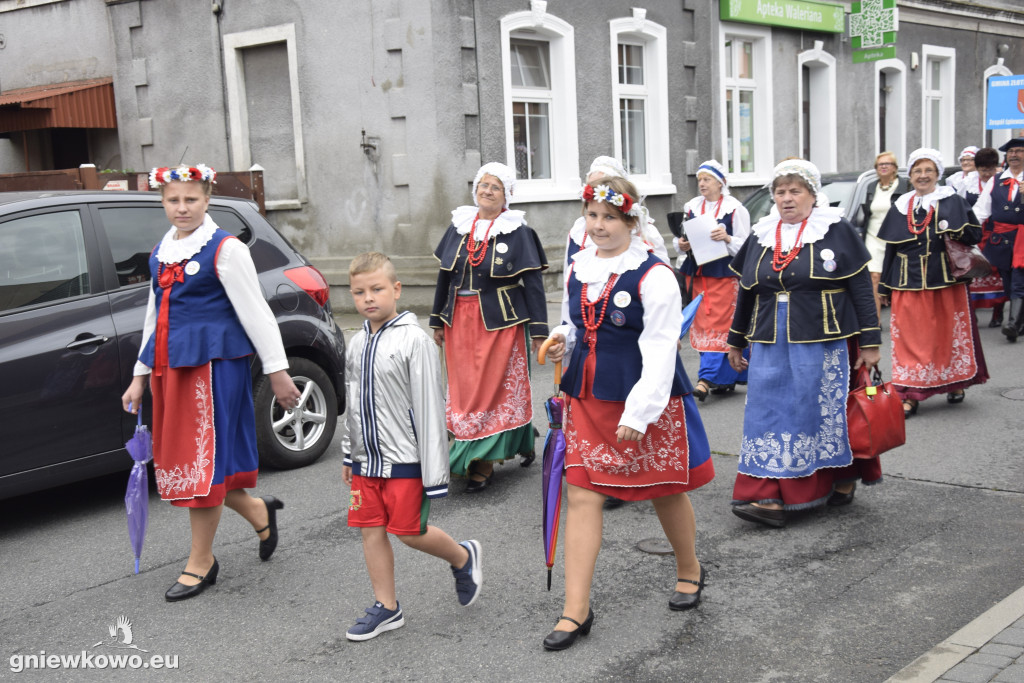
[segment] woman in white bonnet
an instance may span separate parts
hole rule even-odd
[[[946,238],[968,245],[978,244],[982,236],[980,224],[967,202],[951,187],[937,185],[944,170],[941,155],[936,149],[920,148],[911,154],[907,163],[913,191],[902,195],[890,209],[879,230],[878,236],[886,245],[878,294],[892,299],[890,325],[893,383],[903,399],[905,416],[916,415],[920,401],[943,392],[951,405],[964,402],[966,387],[987,381],[988,373],[978,333],[976,316],[969,302],[968,281],[958,281],[952,276],[945,246]]]
[[[737,254],[750,233],[750,216],[745,207],[729,193],[727,176],[721,164],[715,160],[707,160],[698,168],[697,178],[700,195],[689,201],[684,207],[684,221],[706,215],[713,216],[717,224],[711,232],[712,239],[726,244],[727,255],[698,266],[685,238],[675,238],[673,242],[680,256],[680,272],[692,281],[693,296],[704,294],[689,334],[691,347],[700,353],[701,360],[694,394],[702,403],[709,393],[725,393],[733,390],[737,382],[746,383],[746,372],[738,373],[728,364],[727,355],[729,347],[726,341],[734,312],[739,285],[737,276],[729,267],[733,257]]]
[[[534,435],[528,352],[535,352],[548,333],[547,308],[541,272],[549,266],[536,233],[526,224],[524,211],[508,209],[515,184],[514,169],[493,161],[479,168],[473,183],[474,206],[462,206],[452,211],[452,220],[433,255],[441,262],[429,324],[437,344],[443,347],[448,375],[447,426],[455,438],[450,450],[451,473],[468,477],[466,493],[478,493],[490,485],[494,464],[522,454],[524,467],[534,460]]]
[[[792,511],[852,503],[857,480],[870,484],[882,480],[879,458],[854,459],[847,429],[846,402],[852,370],[878,365],[881,336],[867,264],[871,258],[859,235],[837,207],[815,205],[822,186],[819,170],[807,160],[789,159],[775,167],[771,190],[779,213],[759,220],[730,267],[741,276],[735,316],[729,335],[729,361],[738,372],[750,366],[737,476],[733,491],[732,512],[742,519],[772,527],[784,527]],[[751,346],[749,365],[741,352]]]

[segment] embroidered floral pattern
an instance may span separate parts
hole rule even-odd
[[[824,466],[834,466],[835,459],[850,453],[846,431],[846,376],[841,367],[843,356],[840,348],[825,351],[818,400],[821,416],[818,431],[813,434],[769,431],[757,437],[743,437],[740,453],[741,471],[752,476],[781,476],[792,477],[805,476]]]
[[[902,337],[897,316],[894,312],[891,319],[892,357],[892,381],[901,386],[920,388],[928,388],[961,382],[972,378],[978,373],[970,320],[966,311],[958,311],[953,314],[952,347],[948,359],[944,359],[939,355],[931,357],[926,364],[901,356],[900,351],[905,345],[896,342]]]
[[[528,423],[532,420],[532,410],[528,368],[525,355],[520,353],[512,353],[508,361],[503,380],[504,397],[500,404],[492,410],[463,413],[453,411],[451,401],[446,399],[446,413],[448,430],[454,434],[456,439],[465,441],[479,439],[516,428]]]
[[[657,422],[649,426],[640,442],[611,443],[602,441],[594,442],[584,438],[573,426],[571,415],[574,402],[568,402],[565,434],[567,451],[578,453],[585,468],[591,472],[626,477],[640,477],[649,473],[679,472],[683,475],[680,483],[688,483],[688,457],[686,452],[681,452],[679,445],[688,443],[681,401],[670,401],[669,408],[662,412]]]
[[[161,497],[165,499],[180,499],[208,495],[212,478],[215,436],[213,416],[212,393],[207,383],[201,378],[197,378],[194,390],[194,395],[196,412],[195,455],[193,462],[176,466],[168,471],[155,466],[155,476]],[[205,490],[200,490],[199,485],[206,483]]]

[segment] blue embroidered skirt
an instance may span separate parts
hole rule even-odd
[[[847,432],[846,403],[849,385],[849,354],[846,340],[811,343],[787,343],[787,302],[779,302],[778,307],[776,343],[752,343],[742,441],[738,469],[739,473],[759,478],[791,478],[806,477],[821,468],[845,467],[853,461]]]

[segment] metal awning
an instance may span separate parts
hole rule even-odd
[[[0,133],[55,128],[116,128],[117,124],[112,77],[45,85],[0,92]]]

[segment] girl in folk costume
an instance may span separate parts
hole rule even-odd
[[[700,195],[684,205],[685,221],[703,215],[713,215],[719,225],[710,232],[713,240],[726,242],[728,256],[697,266],[686,238],[675,238],[674,243],[681,255],[680,271],[693,282],[693,295],[704,294],[690,331],[690,344],[700,355],[699,379],[693,393],[700,401],[704,401],[708,393],[725,393],[734,389],[736,382],[746,383],[747,372],[738,373],[729,365],[727,337],[734,313],[739,286],[738,278],[729,268],[731,260],[739,251],[750,232],[750,218],[748,212],[739,201],[729,194],[726,171],[715,159],[702,163],[697,172],[697,178]]]
[[[462,206],[452,211],[452,220],[433,255],[441,262],[430,321],[436,344],[443,346],[448,376],[447,424],[455,439],[450,451],[451,473],[468,477],[466,493],[480,492],[489,486],[494,464],[522,454],[524,468],[534,460],[534,433],[527,343],[531,339],[534,352],[547,335],[547,309],[541,272],[549,266],[536,233],[526,224],[524,212],[507,209],[515,186],[515,170],[494,161],[480,167],[473,184],[474,206]]]
[[[966,201],[950,187],[936,185],[944,170],[938,150],[923,148],[913,151],[908,162],[910,179],[914,190],[901,196],[890,210],[879,231],[879,238],[887,243],[879,293],[892,296],[891,323],[893,383],[904,400],[904,412],[908,417],[917,413],[919,402],[933,395],[945,393],[950,404],[964,401],[966,387],[987,382],[988,374],[978,332],[976,318],[969,302],[967,282],[956,280],[951,274],[944,239],[953,239],[969,245],[977,244],[983,235],[980,224]]]
[[[671,264],[664,240],[656,228],[645,207],[641,205],[639,209],[641,213],[640,219],[641,231],[639,236],[656,256],[667,263]],[[598,156],[593,161],[586,177],[586,183],[597,182],[605,178],[616,177],[628,179],[628,174],[619,160],[609,156]],[[578,251],[588,245],[585,216],[577,218],[570,230],[567,239],[565,261],[563,265],[563,273],[567,273],[573,257]]]
[[[628,500],[651,500],[675,553],[677,584],[668,606],[679,611],[697,606],[706,575],[695,554],[695,516],[686,492],[706,484],[715,476],[707,437],[691,394],[691,387],[677,353],[677,341],[682,321],[679,290],[672,269],[650,252],[636,233],[640,216],[633,184],[621,178],[606,178],[602,184],[589,183],[583,193],[588,240],[593,245],[575,255],[563,294],[562,319],[567,321],[552,334],[549,355],[556,362],[569,355],[561,387],[566,396],[564,423],[568,509],[565,534],[565,605],[554,631],[543,640],[545,649],[564,650],[589,632],[595,616],[590,606],[590,589],[601,539],[603,501],[608,494]]]
[[[878,365],[881,334],[867,265],[871,257],[856,231],[837,208],[815,206],[822,187],[818,168],[806,160],[794,159],[781,162],[773,171],[772,193],[778,212],[759,221],[731,266],[741,276],[739,296],[729,339],[729,361],[737,371],[750,367],[750,372],[732,511],[741,519],[773,527],[784,527],[790,511],[851,503],[857,479],[871,484],[882,479],[879,458],[854,460],[847,431],[846,406],[851,368]],[[855,358],[847,346],[856,337],[859,349]],[[752,345],[749,364],[740,351]]]
[[[276,398],[286,411],[299,407],[300,393],[287,372],[288,363],[275,318],[263,296],[248,248],[237,239],[219,228],[206,213],[216,172],[206,166],[153,169],[149,185],[161,191],[163,207],[172,226],[150,256],[152,283],[135,377],[121,399],[125,410],[137,414],[148,378],[152,395],[154,467],[160,498],[189,509],[192,538],[191,551],[184,572],[164,596],[169,602],[191,598],[216,582],[220,567],[211,549],[224,504],[244,517],[259,533],[261,560],[269,559],[277,544],[276,511],[284,505],[271,495],[256,500],[243,489],[256,485],[258,464],[249,357],[257,351]]]

